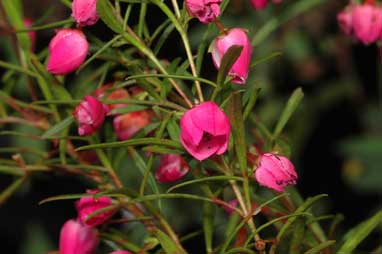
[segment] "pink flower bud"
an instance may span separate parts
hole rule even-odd
[[[357,5],[353,7],[352,15],[352,19],[354,32],[356,37],[366,45],[374,42],[381,36],[382,28],[382,7],[374,5],[365,3],[361,5]]]
[[[76,21],[78,25],[83,26],[88,26],[93,25],[98,21],[99,17],[97,13],[96,8],[97,0],[73,0],[72,7],[72,16]]]
[[[180,136],[180,140],[186,150],[195,158],[200,161],[201,161],[215,154],[223,154],[227,149],[231,126],[227,117],[221,109],[213,102],[205,102],[187,111],[182,117],[180,121],[180,125],[181,131]]]
[[[348,5],[344,10],[337,14],[337,20],[339,25],[341,29],[346,35],[350,35],[353,33],[353,29],[352,14],[353,5]]]
[[[113,210],[108,211],[100,213],[94,216],[89,219],[87,219],[89,215],[98,210],[112,205],[112,199],[106,196],[96,197],[98,198],[90,197],[83,197],[75,203],[78,214],[79,221],[85,225],[94,227],[95,226],[100,225],[112,217],[115,211]],[[90,192],[93,194],[97,193],[97,191]]]
[[[221,0],[185,0],[185,5],[190,15],[199,19],[200,22],[205,23],[209,23],[214,21],[220,14],[220,9],[219,4],[223,1]]]
[[[104,104],[95,98],[91,96],[85,96],[78,106],[73,110],[73,116],[78,120],[79,124],[78,132],[80,136],[89,135],[95,132],[99,128],[100,128],[104,121],[105,117],[107,113],[107,109]]]
[[[176,181],[180,179],[185,175],[187,174],[189,170],[189,166],[186,162],[182,157],[182,156],[175,154],[167,154],[169,155],[164,155],[161,157],[160,164],[155,174],[155,178],[161,183],[167,183]]]
[[[73,71],[77,69],[84,61],[88,53],[89,45],[84,34],[80,30],[74,29],[60,29],[54,37],[50,42],[49,47],[49,55],[50,55],[48,60],[47,69],[50,73],[60,75],[64,75]]]
[[[221,61],[224,55],[230,47],[234,45],[243,46],[243,48],[240,55],[230,70],[229,75],[233,77],[232,82],[239,84],[245,84],[248,74],[250,65],[252,50],[251,44],[247,35],[243,29],[239,28],[234,28],[229,30],[224,34],[216,38],[213,44],[211,52],[214,64],[218,70],[219,69]]]
[[[139,131],[146,126],[151,123],[152,119],[152,115],[150,111],[146,110],[140,110],[142,111],[133,112],[120,115],[116,116],[113,121],[114,130],[116,131],[117,136],[119,140],[127,140]]]
[[[283,193],[285,187],[289,185],[295,185],[297,180],[297,175],[293,165],[288,158],[270,153],[266,153],[261,156],[259,164],[255,172],[255,176],[259,184],[275,190]]]
[[[32,31],[28,32],[28,35],[30,39],[31,43],[31,50],[34,51],[36,43],[36,33],[35,31]],[[29,28],[32,27],[33,23],[31,19],[27,18],[26,17],[23,21],[23,23],[25,27],[25,28]]]
[[[73,220],[68,220],[63,226],[60,233],[59,250],[59,254],[89,254],[93,252],[97,247],[99,242],[97,230],[91,227],[84,225],[77,221]]]
[[[266,8],[267,4],[268,4],[268,0],[251,0],[251,2],[254,8],[257,9],[262,9]]]
[[[131,252],[124,250],[117,250],[119,251],[114,251],[109,254],[133,254]]]

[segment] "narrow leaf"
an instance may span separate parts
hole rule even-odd
[[[322,243],[320,243],[320,244],[305,252],[304,254],[317,254],[321,253],[321,251],[330,246],[335,244],[337,242],[334,240],[328,240],[330,241],[326,241]]]
[[[97,12],[100,17],[105,24],[112,30],[116,33],[122,33],[123,31],[123,22],[121,18],[120,19],[120,14],[115,10],[109,0],[98,0],[97,3]]]
[[[243,46],[233,45],[227,51],[224,55],[221,61],[218,74],[217,77],[217,86],[221,89],[224,84],[225,80],[228,75],[229,71],[236,61],[240,55],[243,48]]]
[[[165,233],[158,229],[158,230],[155,231],[155,235],[160,243],[162,247],[167,254],[185,254],[185,252],[168,236]]]
[[[69,126],[74,120],[74,118],[73,116],[69,116],[62,121],[55,125],[44,133],[41,137],[41,138],[46,139],[53,137],[55,134],[59,133]]]

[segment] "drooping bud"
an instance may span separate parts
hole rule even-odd
[[[231,127],[228,118],[220,108],[213,102],[208,101],[196,106],[185,113],[180,120],[180,125],[181,131],[180,136],[180,140],[185,149],[195,158],[200,161],[201,161],[215,154],[219,155],[224,153],[227,149],[230,132]]]
[[[354,33],[357,39],[358,39],[366,45],[376,42],[376,40],[380,38],[382,31],[382,8],[378,5],[371,4],[365,3],[360,5],[354,5],[352,13],[352,21],[353,25]]]
[[[155,178],[160,182],[163,183],[167,183],[179,180],[180,179],[185,175],[187,174],[189,170],[189,166],[183,158],[182,156],[175,154],[162,155],[159,166],[155,174]]]
[[[251,58],[252,50],[251,44],[249,39],[246,33],[243,29],[239,28],[234,28],[229,30],[225,33],[216,38],[213,44],[211,51],[212,56],[214,64],[218,70],[220,67],[221,61],[224,55],[230,47],[235,45],[244,47],[243,48],[240,55],[236,61],[231,68],[228,74],[233,78],[232,82],[239,84],[244,84],[248,76]]]
[[[78,217],[81,222],[82,223],[88,226],[92,226],[92,227],[103,224],[106,221],[112,217],[115,211],[113,210],[108,211],[97,214],[91,218],[87,218],[94,212],[101,209],[112,205],[112,199],[106,196],[102,196],[95,198],[96,197],[87,196],[82,198],[75,203],[78,214]],[[99,191],[92,191],[89,193],[94,194]]]
[[[97,22],[99,18],[96,8],[97,0],[73,0],[72,5],[72,16],[76,21],[78,25],[83,26],[88,26],[93,25]]]
[[[208,23],[213,22],[216,18],[220,16],[220,9],[219,4],[223,1],[221,0],[185,0],[185,5],[187,9],[191,16],[198,18],[200,22],[204,23]]]
[[[80,30],[74,29],[60,29],[54,37],[50,42],[49,47],[49,57],[47,67],[47,69],[50,73],[58,75],[64,75],[73,71],[77,69],[84,61],[87,55],[89,49],[89,45],[84,34]]]
[[[293,165],[288,158],[270,153],[265,154],[261,155],[259,164],[255,172],[255,177],[259,184],[275,190],[280,192],[284,192],[284,188],[289,185],[295,185],[298,177]]]
[[[105,117],[107,113],[107,108],[100,101],[95,98],[91,96],[85,96],[78,106],[73,110],[73,116],[75,117],[79,124],[78,132],[80,136],[89,135],[95,132],[99,128],[101,127],[104,121]]]
[[[60,235],[59,248],[59,254],[88,254],[92,253],[97,248],[99,241],[97,230],[95,228],[84,225],[79,222],[75,220],[71,219],[66,222],[61,229]]]

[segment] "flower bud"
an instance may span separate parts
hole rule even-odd
[[[216,38],[213,44],[211,52],[214,64],[218,70],[219,68],[223,57],[230,47],[235,45],[239,46],[243,46],[243,48],[240,55],[229,71],[228,75],[232,76],[232,82],[239,84],[245,84],[248,74],[250,65],[252,50],[251,44],[249,39],[247,35],[243,29],[239,28],[234,28],[229,30],[224,34]]]
[[[97,247],[99,242],[97,230],[91,227],[84,225],[79,222],[72,219],[67,221],[63,226],[60,233],[59,250],[59,254],[89,254],[93,252]]]
[[[219,4],[223,1],[221,0],[185,0],[185,5],[190,15],[199,19],[200,22],[205,23],[209,23],[214,21],[220,14],[220,9]]]
[[[89,135],[95,132],[99,128],[100,128],[104,121],[105,117],[107,113],[107,108],[100,101],[95,98],[91,96],[85,96],[83,100],[80,103],[73,111],[73,115],[79,123],[78,132],[80,136]]]
[[[284,192],[284,187],[291,185],[295,185],[297,180],[297,173],[296,173],[293,165],[288,158],[270,153],[265,154],[261,155],[259,164],[255,172],[255,177],[259,184],[275,190],[280,192]]]
[[[195,158],[200,161],[201,161],[215,154],[223,154],[227,149],[231,126],[227,117],[221,109],[213,102],[205,102],[187,111],[182,117],[180,121],[180,126],[181,130],[180,135],[180,140],[185,149]]]
[[[99,18],[96,8],[97,0],[73,0],[72,7],[72,16],[76,21],[78,25],[83,26],[88,26],[93,25],[97,22]]]
[[[339,13],[337,15],[337,20],[340,27],[343,32],[347,35],[351,35],[353,32],[353,26],[352,17],[353,5],[349,5],[343,10]]]
[[[89,49],[89,45],[84,34],[80,30],[74,29],[60,29],[54,37],[50,42],[49,47],[49,57],[47,67],[47,69],[50,73],[60,75],[64,75],[73,71],[77,69],[84,61],[87,55]]]
[[[352,15],[352,19],[353,27],[356,38],[357,38],[366,45],[373,43],[381,36],[382,28],[382,7],[366,3],[361,5],[357,5],[353,7]]]
[[[127,140],[143,128],[150,124],[152,119],[152,115],[150,111],[146,110],[140,110],[142,111],[138,111],[124,114],[116,116],[113,121],[113,126],[119,140]]]
[[[155,174],[155,178],[161,183],[168,183],[176,181],[182,178],[183,176],[187,174],[189,170],[189,166],[186,162],[182,157],[182,156],[175,154],[162,155],[159,166]]]
[[[83,197],[75,203],[78,214],[78,217],[81,223],[85,225],[94,227],[95,226],[100,225],[112,217],[115,211],[113,210],[103,212],[91,217],[90,219],[87,219],[89,215],[98,210],[112,205],[112,199],[106,196],[96,197],[98,198],[90,197]],[[99,191],[92,191],[91,194],[97,193]]]
[[[251,0],[251,2],[254,8],[257,9],[262,9],[266,8],[267,4],[268,4],[268,0]]]
[[[36,43],[36,33],[35,31],[32,31],[28,32],[28,35],[30,39],[31,43],[31,50],[34,51]],[[31,19],[27,18],[26,17],[23,21],[24,26],[28,29],[28,28],[32,27],[33,22],[32,21]]]

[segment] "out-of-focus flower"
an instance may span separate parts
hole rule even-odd
[[[92,253],[97,247],[99,242],[97,230],[95,228],[84,225],[79,222],[75,220],[71,219],[66,222],[61,229],[60,235],[59,248],[59,254],[88,254]]]
[[[83,26],[88,26],[93,25],[98,21],[99,17],[96,10],[97,0],[73,0],[72,7],[72,15],[73,17],[76,21],[78,25]]]
[[[102,224],[113,216],[115,210],[106,211],[98,214],[94,216],[89,219],[87,219],[89,215],[96,211],[101,209],[112,205],[112,199],[106,196],[101,196],[96,198],[88,196],[82,198],[75,203],[78,214],[78,219],[84,224],[88,226],[96,226]],[[94,194],[99,191],[92,191],[89,193]]]
[[[106,99],[109,100],[118,100],[131,98],[127,90],[123,89],[117,89],[115,90],[109,94]],[[117,103],[115,104],[108,104],[109,111],[111,111],[114,109],[127,107],[129,105],[125,103]]]
[[[89,135],[95,132],[99,128],[100,128],[104,121],[105,117],[107,113],[107,108],[100,101],[95,98],[91,96],[85,96],[84,98],[76,108],[74,109],[73,114],[79,124],[78,132],[80,136]]]
[[[49,57],[47,67],[47,69],[50,73],[60,75],[64,75],[73,71],[77,69],[84,61],[87,55],[89,49],[89,45],[84,34],[80,30],[74,29],[60,29],[50,42],[49,47]]]
[[[257,9],[262,9],[266,8],[267,4],[268,4],[268,0],[251,0],[251,2],[254,8]]]
[[[239,46],[243,46],[243,48],[240,55],[236,61],[233,65],[228,74],[233,77],[232,82],[239,84],[245,84],[248,74],[250,65],[252,50],[251,44],[249,39],[246,33],[243,29],[239,28],[234,28],[229,30],[225,33],[216,38],[213,44],[211,51],[212,56],[214,64],[218,70],[220,67],[221,61],[224,55],[230,47],[235,45]]]
[[[180,121],[181,132],[180,135],[180,140],[186,150],[195,158],[200,161],[201,161],[215,154],[223,154],[227,149],[231,126],[227,117],[221,109],[213,102],[205,102],[187,111],[182,117]]]
[[[185,0],[185,5],[187,9],[191,16],[198,18],[200,22],[205,23],[209,23],[214,21],[220,14],[220,9],[219,4],[223,1],[221,0]]]
[[[362,42],[367,45],[376,42],[376,40],[380,38],[382,30],[382,8],[378,5],[365,3],[363,4],[354,6],[352,12],[352,20],[354,32],[355,36]]]
[[[30,39],[31,43],[31,47],[32,51],[34,51],[36,43],[36,40],[37,36],[35,31],[32,31],[28,32],[28,35]],[[33,23],[31,19],[27,18],[26,17],[23,21],[23,25],[24,23],[25,28],[28,28],[32,27]]]
[[[343,32],[347,35],[351,35],[353,32],[353,24],[352,20],[353,6],[354,5],[350,4],[343,10],[337,14],[337,20],[340,27]]]
[[[180,179],[185,175],[187,174],[189,170],[189,166],[183,158],[182,156],[175,154],[162,155],[159,166],[155,174],[155,178],[160,182],[163,183],[167,183],[179,180]]]
[[[113,126],[119,140],[126,140],[133,136],[136,133],[146,126],[150,124],[152,120],[152,115],[150,111],[146,110],[140,110],[142,111],[133,112],[120,115],[116,116],[113,121]]]
[[[117,250],[119,251],[114,251],[109,254],[133,254],[131,252],[124,250]]]
[[[275,190],[283,193],[285,187],[289,185],[295,185],[298,177],[293,165],[288,158],[270,153],[266,153],[261,155],[259,164],[255,172],[255,177],[259,184]]]

